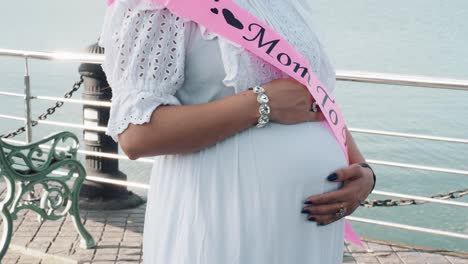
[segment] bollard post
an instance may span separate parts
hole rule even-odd
[[[81,188],[80,199],[81,207],[89,209],[122,209],[136,207],[144,202],[141,198],[128,190],[126,186],[124,186],[94,181],[86,180]],[[79,68],[79,72],[83,77],[84,82],[83,99],[95,101],[102,100],[109,101],[112,97],[112,92],[105,75],[100,65],[83,63]],[[119,170],[119,161],[116,159],[86,155],[86,166],[87,174],[109,179],[127,181],[127,176]],[[118,144],[110,137],[103,132],[84,129],[83,134],[85,149],[89,151],[118,154]],[[83,105],[83,121],[84,125],[93,126],[107,126],[110,111],[108,107],[91,105]],[[95,44],[89,47],[88,51],[91,53],[104,53],[104,49]]]

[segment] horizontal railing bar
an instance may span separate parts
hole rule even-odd
[[[113,159],[124,160],[130,160],[127,156],[123,155],[116,154],[103,152],[99,152],[84,150],[77,150],[78,154],[84,155],[88,155]],[[8,139],[1,139],[4,141],[11,144],[25,145],[26,143],[27,142]],[[155,161],[149,158],[138,158],[140,159],[133,160],[131,161],[136,161],[146,163],[151,163],[151,164]],[[41,144],[40,148],[51,150],[51,146],[49,145]],[[55,149],[62,150],[68,150],[65,148],[58,147]]]
[[[25,118],[13,116],[0,114],[0,118],[15,120],[21,121],[25,122],[26,120]]]
[[[368,163],[379,165],[396,167],[407,168],[422,170],[428,171],[439,172],[447,173],[456,174],[467,176],[468,176],[468,171],[463,170],[459,170],[443,168],[427,166],[410,164],[383,161],[375,160],[367,160]]]
[[[447,142],[460,143],[468,144],[468,139],[464,139],[445,137],[440,137],[425,135],[415,134],[405,133],[395,132],[383,131],[366,129],[352,128],[347,129],[351,132],[360,133],[361,133],[390,136],[399,137],[410,138],[421,139],[439,141]]]
[[[410,195],[397,193],[381,191],[374,190],[372,193],[373,194],[388,196],[401,198],[408,199],[412,199],[420,201],[426,201],[432,203],[436,203],[440,204],[457,206],[466,207],[468,208],[468,203],[459,202],[443,200],[439,199],[425,197],[419,196]]]
[[[51,101],[59,101],[71,103],[80,104],[90,105],[97,106],[107,107],[111,107],[111,102],[105,101],[82,100],[78,99],[70,99],[58,97],[44,96],[32,96],[31,100],[32,99],[35,99]]]
[[[149,189],[150,185],[141,183],[125,181],[120,180],[108,179],[96,176],[88,175],[87,174],[86,179],[89,180],[97,182],[106,183],[123,186],[139,188],[144,189]]]
[[[0,49],[0,56],[5,56],[25,58],[29,58],[43,60],[63,61],[76,62],[98,64],[102,64],[104,60],[104,55],[86,53],[66,52],[42,52],[30,51],[18,50],[4,49]]]
[[[25,95],[23,94],[18,93],[6,92],[0,92],[0,95],[3,96],[9,96],[18,97],[25,98]]]
[[[349,71],[341,70],[336,73],[337,80],[342,81],[351,81],[369,83],[397,85],[412,86],[421,87],[440,88],[462,90],[468,90],[468,80],[451,79],[447,78],[441,78],[422,76],[407,75],[383,73],[356,71]],[[84,53],[66,52],[42,52],[18,50],[6,49],[0,49],[0,56],[6,56],[37,59],[44,60],[54,60],[92,63],[97,64],[102,64],[104,60],[104,55]]]
[[[100,177],[99,176],[87,175],[86,178],[87,180],[104,183],[112,184],[122,186],[133,187],[145,189],[149,189],[149,184],[138,183],[136,182],[131,182],[122,180],[118,180]],[[68,172],[59,170],[54,170],[53,173],[57,175],[61,175],[65,176],[68,175]],[[73,173],[74,178],[75,177],[79,176],[78,175],[77,173]]]
[[[387,84],[392,85],[413,86],[418,87],[439,88],[460,90],[464,90],[468,91],[468,80],[464,80],[443,78],[429,77],[425,76],[405,75],[385,73],[370,72],[356,71],[348,71],[340,70],[342,71],[337,71],[336,76],[337,80],[342,81],[352,81],[366,83]]]
[[[130,160],[127,156],[123,155],[115,154],[100,152],[91,151],[83,150],[78,150],[78,153],[83,155],[87,155],[99,157],[109,158],[113,159],[126,160]],[[136,160],[131,160],[133,161],[137,161],[147,163],[151,163],[151,165],[154,161],[154,160],[147,158],[140,158]]]
[[[419,170],[431,171],[448,173],[468,176],[468,171],[443,168],[434,167],[418,165],[392,162],[383,161],[367,159],[367,162],[377,165],[389,166],[396,167],[409,168]],[[87,151],[83,150],[79,150],[79,153],[86,155],[92,155],[109,158],[130,160],[126,156],[109,153]],[[10,142],[14,144],[26,144],[21,141],[17,141],[9,139],[2,139],[6,142]],[[152,163],[153,160],[145,158],[136,160],[147,163]]]
[[[415,231],[432,234],[445,236],[464,239],[468,239],[468,234],[457,233],[453,232],[439,230],[419,227],[415,226],[401,224],[383,221],[364,218],[355,217],[351,216],[347,216],[346,219],[352,221],[365,223],[396,228],[407,230]]]
[[[64,127],[76,128],[90,130],[95,131],[104,132],[106,131],[106,127],[97,126],[93,126],[81,125],[69,123],[52,121],[42,120],[38,120],[36,121],[40,124],[43,124],[55,126]]]

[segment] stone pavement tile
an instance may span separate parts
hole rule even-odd
[[[349,251],[352,252],[361,253],[365,253],[366,251],[366,250],[353,244],[348,244],[348,246],[347,246]]]
[[[120,245],[119,241],[107,241],[101,240],[97,242],[97,248],[118,248]]]
[[[62,219],[54,221],[53,220],[49,220],[42,223],[41,228],[41,229],[44,228],[58,228],[63,225],[64,220]]]
[[[55,237],[56,236],[44,236],[38,235],[31,241],[36,242],[53,242]]]
[[[122,249],[123,248],[141,248],[142,246],[142,240],[134,241],[124,240],[120,243]]]
[[[121,233],[125,232],[125,229],[121,227],[117,227],[106,225],[104,231],[104,233]]]
[[[127,218],[125,214],[125,216],[119,216],[113,215],[115,216],[108,217],[107,220],[108,224],[110,222],[121,222],[125,223],[127,222]]]
[[[361,264],[362,263],[374,263],[379,264],[378,259],[376,257],[370,256],[354,256],[354,260],[355,259],[357,263]]]
[[[132,237],[141,237],[142,235],[142,233],[136,232],[130,230],[126,230],[125,232],[125,236]]]
[[[99,252],[97,252],[93,259],[93,264],[95,260],[96,261],[111,261],[115,262],[116,260],[116,255],[103,254],[99,254]]]
[[[14,237],[32,237],[34,236],[36,232],[32,231],[26,231],[20,230],[16,232],[15,232],[13,236]]]
[[[32,241],[26,246],[29,248],[37,250],[44,252],[48,249],[53,242],[51,241]]]
[[[28,232],[26,233],[35,232],[33,233],[37,232],[37,231],[39,227],[35,226],[29,226],[23,225],[19,225],[19,228],[15,231],[18,232]]]
[[[118,255],[117,262],[120,263],[122,261],[139,261],[141,257],[141,255]]]
[[[144,227],[144,223],[133,222],[131,223],[127,223],[127,227],[129,227],[139,229],[143,229]]]
[[[98,261],[93,261],[89,263],[96,264],[113,264],[118,263],[114,261],[102,260],[96,260]]]
[[[121,264],[139,264],[140,262],[140,260],[130,260],[126,261],[128,260],[122,261],[120,260],[116,263]]]
[[[62,256],[69,256],[70,254],[70,248],[64,248],[66,247],[61,248],[57,247],[55,247],[47,250],[47,254]]]
[[[142,241],[143,241],[142,237],[124,237],[124,238],[121,242],[121,246],[124,247],[142,247]]]
[[[12,238],[11,243],[12,244],[19,246],[26,246],[30,243],[31,239],[29,238],[23,238],[19,237],[21,238]]]
[[[91,262],[94,256],[93,254],[82,253],[78,253],[76,254],[71,254],[70,256],[74,259],[80,261],[80,262],[89,261]]]
[[[468,258],[460,258],[458,257],[448,256],[446,257],[451,263],[456,264],[468,264]]]
[[[397,251],[396,254],[402,258],[416,258],[423,259],[423,256],[419,253],[421,252],[415,251]]]
[[[23,255],[24,256],[21,256],[17,263],[20,264],[39,264],[41,261],[41,259]]]
[[[95,226],[90,225],[92,226],[88,226],[84,227],[87,228],[85,229],[91,232],[92,231],[102,231],[100,232],[104,231],[105,227],[104,225],[93,225]],[[76,232],[75,230],[72,231]]]
[[[74,237],[58,237],[54,240],[54,244],[66,244],[70,243],[73,244],[78,240]]]
[[[108,225],[115,227],[122,228],[126,227],[127,223],[125,222],[107,222],[107,226],[110,226]]]
[[[49,251],[53,249],[66,249],[71,250],[73,248],[74,244],[74,242],[73,242],[56,241],[49,247]]]
[[[405,263],[394,253],[393,253],[386,256],[378,256],[377,258],[381,264],[396,264]]]
[[[355,258],[349,253],[345,252],[344,251],[343,258],[343,263],[350,264],[355,264],[356,262]]]
[[[368,242],[367,244],[371,250],[375,251],[384,252],[391,252],[393,251],[391,247],[391,246],[378,243]]]
[[[128,248],[122,247],[121,249],[120,247],[119,254],[124,255],[130,255],[141,254],[142,250],[141,248]]]
[[[13,251],[7,251],[7,252],[2,261],[3,264],[16,263],[21,256],[19,252]]]
[[[424,259],[420,257],[402,257],[403,263],[408,264],[426,264],[426,263],[425,259]]]
[[[116,247],[114,248],[97,248],[96,250],[96,254],[105,255],[117,255],[119,250],[120,249]]]
[[[89,249],[81,248],[78,241],[78,243],[75,243],[72,249],[72,254],[76,254],[93,255],[96,251],[96,249],[94,248]]]
[[[79,234],[78,231],[74,228],[70,229],[61,229],[59,233],[58,232],[57,237],[78,237]],[[86,227],[84,228],[87,230],[89,230]]]
[[[429,264],[451,264],[450,261],[443,256],[439,255],[434,255],[434,256],[430,258],[426,258],[425,262],[426,261]]]

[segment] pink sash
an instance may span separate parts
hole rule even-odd
[[[300,53],[277,33],[267,25],[252,15],[246,10],[239,6],[231,0],[147,0],[168,8],[172,12],[179,16],[203,25],[209,30],[222,36],[231,41],[240,45],[281,70],[307,87],[311,95],[315,100],[326,118],[328,126],[339,143],[349,163],[346,141],[346,128],[343,117],[336,102],[313,72],[309,63]],[[347,221],[345,221],[345,236],[346,240],[364,248],[363,243],[355,233]],[[116,0],[107,0],[109,6]]]

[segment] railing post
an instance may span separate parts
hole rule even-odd
[[[31,109],[31,92],[29,71],[28,62],[28,58],[26,55],[25,60],[25,72],[24,81],[25,107],[25,114],[26,122],[25,126],[26,132],[26,141],[28,144],[32,142],[32,130]]]

